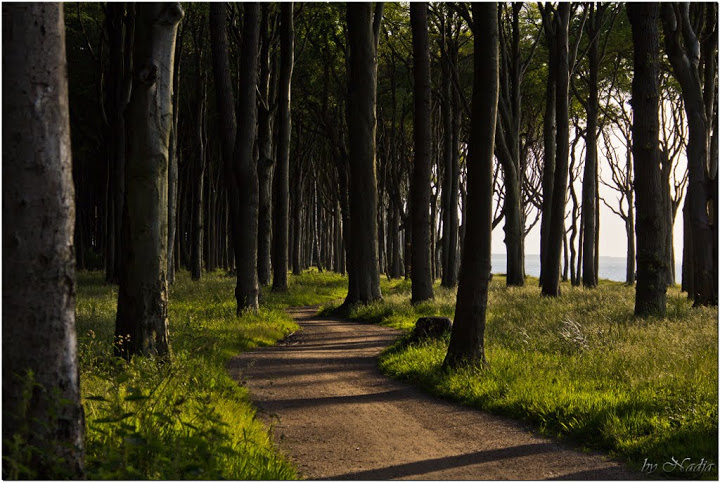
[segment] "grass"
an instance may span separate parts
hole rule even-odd
[[[201,282],[191,282],[188,272],[180,272],[170,292],[169,313],[172,354],[170,364],[138,356],[127,362],[112,356],[117,287],[106,285],[100,272],[78,272],[77,295],[77,328],[82,392],[86,426],[86,471],[90,479],[297,479],[298,473],[273,445],[271,432],[256,419],[246,389],[231,379],[225,368],[227,361],[239,352],[274,343],[296,329],[297,325],[282,311],[283,307],[316,304],[339,298],[346,293],[346,280],[337,275],[308,272],[290,278],[289,293],[273,293],[265,289],[261,295],[263,308],[258,312],[235,317],[234,280],[221,272],[206,275]]]
[[[662,468],[664,463],[689,457],[693,463],[714,463],[714,471],[699,475],[717,479],[718,429],[718,308],[694,308],[676,288],[669,289],[667,318],[634,319],[634,288],[603,280],[598,288],[591,290],[564,285],[562,298],[541,298],[536,279],[530,278],[525,287],[506,287],[503,276],[495,276],[490,287],[486,335],[486,353],[490,364],[487,369],[467,368],[447,372],[441,367],[447,348],[448,338],[414,344],[405,337],[380,356],[380,367],[384,374],[419,385],[434,394],[477,408],[530,422],[542,434],[579,443],[582,447],[607,451],[628,461],[638,471],[646,459]],[[353,308],[350,318],[388,325],[410,331],[419,316],[454,316],[455,291],[436,287],[434,300],[411,307],[409,281],[382,281],[384,302]],[[668,475],[674,478],[699,476],[693,473],[680,473],[677,469]],[[323,313],[333,310],[334,304],[325,306]]]

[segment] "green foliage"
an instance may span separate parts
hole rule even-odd
[[[205,276],[201,282],[192,282],[186,272],[178,273],[176,282],[171,289],[169,312],[172,353],[170,364],[136,356],[130,362],[111,356],[117,292],[115,287],[103,285],[102,273],[78,273],[77,323],[82,392],[86,418],[86,464],[89,477],[95,479],[293,479],[298,477],[294,469],[274,448],[270,432],[256,419],[246,389],[230,378],[225,366],[230,357],[242,351],[272,344],[298,328],[282,308],[293,305],[316,304],[340,297],[346,290],[346,278],[309,272],[290,278],[289,293],[263,292],[264,307],[258,312],[235,317],[234,279],[219,271]]]
[[[448,372],[441,368],[449,339],[410,344],[405,337],[381,356],[380,367],[384,373],[416,384],[439,396],[450,398],[481,409],[531,422],[542,434],[572,440],[592,449],[607,450],[626,459],[633,465],[641,465],[645,458],[656,463],[689,457],[697,463],[702,457],[717,465],[718,437],[718,348],[717,309],[693,308],[684,295],[671,287],[668,297],[668,315],[666,319],[637,319],[633,317],[634,289],[619,283],[602,281],[597,289],[587,290],[563,284],[563,296],[557,299],[541,297],[535,280],[529,279],[525,287],[506,287],[504,277],[495,276],[490,288],[486,337],[486,353],[490,364],[487,369],[469,368]],[[415,306],[410,305],[409,283],[401,280],[383,284],[384,302],[354,308],[350,316],[355,319],[381,323],[410,331],[419,316],[454,316],[455,292],[436,287],[436,300]],[[672,477],[691,476],[672,471]],[[717,470],[705,476],[717,477]]]

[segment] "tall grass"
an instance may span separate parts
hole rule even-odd
[[[604,280],[597,289],[576,288],[563,284],[563,296],[557,299],[541,297],[535,279],[529,279],[525,287],[505,287],[505,277],[496,276],[490,286],[485,345],[490,366],[486,369],[467,368],[454,371],[442,370],[448,338],[413,345],[406,337],[381,356],[380,367],[388,375],[420,385],[431,392],[479,408],[530,422],[543,434],[575,441],[588,448],[605,450],[622,457],[639,468],[645,460],[661,464],[686,457],[715,464],[715,471],[703,475],[717,478],[718,428],[718,313],[716,308],[694,308],[676,288],[669,289],[667,318],[634,319],[634,288]],[[433,315],[454,317],[455,291],[436,287],[435,300],[411,307],[409,285],[406,281],[383,282],[384,302],[354,308],[350,317],[410,330],[419,316]],[[668,475],[675,477],[693,477],[676,471]]]
[[[169,364],[138,356],[128,362],[111,356],[118,289],[103,283],[102,272],[78,273],[77,322],[82,394],[86,420],[86,465],[89,479],[294,479],[298,473],[273,445],[271,434],[265,426],[255,419],[255,410],[250,406],[247,390],[229,377],[225,366],[230,357],[242,351],[271,344],[295,330],[297,326],[281,308],[292,306],[322,303],[343,296],[346,283],[341,276],[308,272],[290,278],[290,291],[280,294],[264,290],[262,294],[263,307],[257,312],[235,317],[234,280],[221,272],[206,275],[201,282],[192,282],[187,272],[179,272],[170,293],[169,313],[172,354]]]

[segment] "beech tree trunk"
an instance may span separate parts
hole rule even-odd
[[[585,287],[593,288],[597,286],[597,269],[595,256],[596,224],[596,196],[598,172],[597,139],[597,126],[599,106],[598,99],[598,80],[599,60],[598,45],[599,29],[601,25],[603,6],[598,6],[597,11],[593,5],[590,6],[589,31],[590,43],[588,53],[589,72],[588,77],[587,122],[585,141],[586,153],[582,187],[582,221],[584,236],[583,235],[582,282]]]
[[[708,192],[709,182],[707,171],[710,158],[708,149],[714,105],[717,44],[716,35],[710,34],[714,39],[714,48],[702,48],[690,20],[690,3],[667,3],[662,6],[663,22],[666,50],[675,77],[681,86],[689,132],[687,151],[688,165],[688,177],[687,200],[689,209],[693,258],[693,291],[689,293],[696,305],[718,305],[717,279],[713,259],[717,238],[713,238],[713,229],[708,211],[708,202],[713,196]],[[710,59],[704,63],[704,79],[710,77],[713,81],[702,83],[700,69],[701,52]],[[714,8],[705,14],[714,16],[711,20],[717,30],[717,13]]]
[[[374,22],[370,3],[347,3],[348,44],[349,57],[348,68],[348,109],[352,114],[348,116],[349,142],[349,193],[350,215],[350,255],[352,262],[348,263],[349,287],[345,302],[346,306],[358,303],[366,304],[382,298],[379,277],[377,233],[377,185],[375,169],[375,140],[376,120],[375,111],[377,80],[377,40],[382,10],[382,3],[377,3]]]
[[[240,60],[238,98],[237,128],[233,161],[233,175],[237,184],[238,200],[238,216],[236,220],[235,256],[237,267],[237,279],[236,296],[238,307],[238,313],[244,309],[257,310],[259,291],[257,275],[258,188],[257,166],[253,154],[255,140],[257,115],[256,100],[258,65],[259,27],[259,3],[245,3],[243,19],[243,43]]]
[[[552,214],[552,205],[556,158],[556,135],[557,61],[555,53],[557,40],[554,17],[550,12],[548,7],[542,10],[544,32],[548,47],[548,70],[543,128],[544,155],[542,184],[543,192],[541,226],[540,267],[539,284],[543,287],[546,274],[549,269],[548,258],[550,229]]]
[[[557,7],[557,15],[558,19],[555,43],[556,61],[556,108],[555,112],[557,133],[555,146],[556,150],[552,197],[546,257],[546,268],[543,272],[542,294],[546,296],[560,296],[560,271],[562,248],[562,241],[564,233],[564,221],[569,155],[569,71],[568,58],[569,54],[568,35],[570,3],[560,3]]]
[[[491,267],[491,251],[493,179],[492,172],[499,86],[498,74],[499,60],[497,3],[472,3],[474,28],[474,76],[471,112],[471,131],[467,164],[468,188],[467,201],[468,217],[460,272],[455,315],[448,351],[444,361],[444,366],[455,367],[464,364],[485,364],[484,338],[489,279]]]
[[[281,12],[280,33],[280,70],[278,102],[279,106],[278,123],[278,150],[274,186],[273,247],[273,290],[284,291],[288,288],[287,274],[288,269],[289,191],[289,166],[291,123],[291,87],[294,58],[294,44],[293,3],[283,3],[280,7]]]
[[[204,182],[207,160],[206,139],[204,129],[207,102],[206,85],[202,68],[202,48],[200,44],[201,40],[195,38],[196,61],[197,75],[195,92],[196,98],[195,102],[194,137],[191,186],[192,193],[191,216],[191,280],[201,280],[203,260],[203,251],[209,248],[208,244],[203,245],[203,228],[207,217],[203,219],[203,209],[208,200],[205,196]],[[199,36],[202,37],[202,28]]]
[[[431,250],[429,208],[431,195],[430,188],[432,146],[431,115],[431,87],[429,43],[427,21],[428,3],[410,3],[410,20],[412,32],[414,87],[414,128],[415,158],[411,188],[411,197],[410,204],[413,236],[412,253],[412,303],[417,303],[434,298],[430,256]]]
[[[633,124],[632,128],[633,146],[635,199],[637,216],[636,234],[637,238],[637,277],[635,311],[635,316],[646,316],[651,315],[664,316],[666,311],[666,270],[664,240],[663,236],[665,223],[662,200],[663,199],[659,150],[659,110],[658,60],[659,56],[657,23],[659,8],[657,4],[638,3],[629,5],[627,10],[632,29],[634,52],[634,74],[632,88]]]
[[[178,128],[180,73],[182,54],[182,33],[179,33],[176,45],[175,58],[173,76],[173,90],[172,94],[173,112],[173,117],[169,150],[168,183],[168,264],[167,273],[168,283],[172,284],[175,279],[175,241],[177,230],[178,178],[179,169]]]
[[[450,53],[451,43],[451,31],[448,23],[443,39],[445,48],[442,61],[442,117],[444,134],[443,145],[443,160],[445,171],[443,182],[442,210],[443,214],[442,257],[442,286],[451,288],[457,286],[458,208],[458,189],[459,177],[458,154],[459,147],[456,141],[455,132],[457,115],[455,111],[458,107],[453,101],[456,94],[452,85],[452,78]],[[453,49],[453,53],[455,56],[457,50]]]
[[[117,340],[116,353],[126,357],[136,354],[164,356],[169,353],[167,307],[167,190],[168,148],[172,117],[172,83],[177,25],[184,14],[179,3],[157,4],[138,4],[133,52],[134,68],[132,94],[127,110],[128,155],[126,165],[122,237],[123,251],[123,268],[121,272],[115,335]]]
[[[260,61],[258,85],[260,97],[258,104],[258,138],[257,142],[259,154],[258,163],[259,195],[258,228],[258,257],[257,261],[258,279],[260,285],[265,286],[269,285],[271,278],[272,226],[272,174],[274,162],[272,138],[272,98],[270,84],[270,38],[268,30],[270,3],[264,3],[262,9],[260,32]]]
[[[80,395],[76,347],[75,308],[75,268],[73,246],[75,211],[71,161],[65,34],[62,3],[4,3],[2,44],[3,96],[2,172],[3,176],[3,275],[2,372],[2,435],[4,441],[18,437],[25,446],[33,449],[29,467],[23,470],[5,460],[13,455],[3,442],[3,479],[32,479],[83,478],[84,424]]]
[[[232,166],[236,132],[235,105],[233,90],[229,66],[227,33],[226,28],[227,6],[225,2],[210,2],[209,15],[210,38],[219,122],[218,126],[223,164],[223,171],[226,184],[225,195],[227,206],[227,213],[226,222],[229,226],[230,235],[227,240],[227,266],[229,270],[233,270],[235,260],[234,241],[239,234],[236,222],[238,214],[238,190],[237,183],[233,175]],[[226,225],[225,233],[229,232]]]

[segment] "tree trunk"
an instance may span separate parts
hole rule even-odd
[[[569,142],[569,103],[568,88],[569,84],[568,45],[568,32],[570,8],[570,3],[560,3],[557,8],[558,22],[555,42],[556,62],[555,66],[556,84],[556,108],[555,112],[557,131],[555,147],[556,151],[551,209],[547,240],[546,266],[542,273],[543,277],[542,295],[555,297],[560,295],[560,283],[559,283],[566,196],[568,172]]]
[[[7,443],[3,442],[3,479],[34,479],[83,478],[84,425],[80,394],[76,347],[75,308],[75,272],[73,246],[75,211],[70,140],[65,32],[62,3],[5,3],[3,7],[2,87],[3,103],[2,167],[3,181],[3,284],[2,365],[3,441],[20,440],[30,455],[29,466],[24,470],[11,466],[5,459],[14,455]]]
[[[270,83],[270,39],[268,26],[269,18],[270,4],[266,3],[261,6],[260,37],[260,53],[258,87],[258,132],[257,136],[258,160],[259,205],[258,212],[258,244],[257,263],[258,281],[261,286],[269,286],[271,279],[272,225],[272,174],[274,161],[272,149],[272,117],[271,113],[272,103]]]
[[[547,255],[550,223],[552,215],[552,204],[555,167],[556,133],[556,71],[557,67],[556,50],[556,28],[552,15],[548,12],[543,14],[543,27],[548,47],[548,75],[546,85],[546,95],[543,128],[544,155],[542,185],[543,191],[541,225],[540,266],[539,284],[542,288],[548,267]]]
[[[201,54],[198,54],[197,64],[198,74],[196,89],[196,112],[194,129],[195,133],[194,152],[192,168],[192,197],[191,230],[191,279],[196,281],[201,279],[202,273],[203,251],[208,245],[203,246],[203,206],[208,202],[204,197],[204,180],[206,168],[206,140],[203,130],[206,112],[206,88],[201,69]],[[196,45],[195,47],[198,52],[200,47]]]
[[[293,3],[288,3],[281,4],[280,41],[280,70],[278,103],[279,107],[278,146],[277,164],[275,176],[275,190],[274,195],[275,209],[273,221],[273,256],[273,289],[277,291],[287,291],[288,256],[289,190],[289,167],[291,120],[291,86],[294,61],[294,44]]]
[[[497,3],[472,3],[474,26],[474,76],[472,102],[471,131],[468,156],[468,218],[460,272],[455,315],[448,352],[444,361],[444,366],[455,367],[466,363],[475,364],[485,364],[484,337],[489,280],[491,265],[492,199],[493,190],[492,179],[493,158],[499,88],[498,74],[499,64]]]
[[[443,91],[442,104],[442,114],[444,135],[443,146],[443,159],[445,170],[443,189],[442,207],[443,215],[442,254],[443,258],[442,275],[442,286],[452,288],[457,285],[458,208],[458,184],[459,180],[458,147],[455,136],[455,125],[457,117],[454,111],[458,107],[453,103],[454,91],[451,82],[451,69],[449,49],[450,42],[446,42],[445,57],[442,62],[442,87]],[[449,26],[448,31],[443,33],[449,40],[450,36]]]
[[[293,242],[291,247],[292,251],[292,271],[293,275],[300,275],[301,271],[301,245],[302,241],[301,234],[301,229],[302,221],[301,212],[302,198],[301,181],[298,177],[293,185],[293,198],[292,207],[293,229]]]
[[[377,208],[377,185],[375,171],[375,133],[376,123],[375,110],[377,79],[377,35],[371,12],[371,3],[347,3],[347,10],[349,65],[348,78],[348,106],[349,152],[349,183],[351,256],[352,262],[349,267],[349,289],[345,304],[368,303],[382,298],[379,279],[376,212]],[[382,11],[382,4],[377,4],[375,21],[378,27]]]
[[[692,241],[693,289],[689,294],[695,305],[717,305],[718,299],[714,269],[713,253],[717,238],[713,239],[712,228],[708,212],[708,201],[712,197],[708,191],[709,184],[706,172],[710,158],[708,148],[710,137],[710,120],[708,113],[712,114],[714,106],[717,40],[715,35],[710,34],[714,39],[709,53],[705,47],[700,51],[701,46],[690,22],[690,4],[668,4],[662,6],[664,34],[667,54],[673,68],[673,72],[681,87],[688,125],[689,136],[687,149],[688,167],[688,180],[687,197]],[[703,87],[699,70],[701,52],[706,59],[704,77],[712,79]],[[712,8],[707,14],[714,16],[709,22],[717,27],[717,12]]]
[[[227,32],[226,27],[226,2],[211,2],[209,9],[210,38],[219,122],[218,126],[223,164],[223,171],[226,183],[227,225],[225,233],[229,233],[227,249],[228,263],[228,269],[234,272],[235,260],[235,240],[239,235],[239,227],[237,223],[239,203],[237,182],[233,174],[233,159],[236,131],[235,104],[229,66]]]
[[[177,26],[184,13],[178,3],[160,4],[138,4],[133,55],[135,61],[132,94],[127,110],[128,155],[126,166],[122,237],[123,253],[123,268],[121,272],[115,335],[118,340],[115,353],[127,357],[136,354],[164,356],[169,355],[167,307],[167,188],[168,147],[172,118],[172,89],[174,58]]]
[[[429,38],[427,24],[428,3],[410,3],[410,17],[413,45],[414,99],[414,128],[415,158],[411,190],[411,199],[410,203],[413,235],[412,254],[412,304],[417,303],[434,298],[430,258],[431,254],[430,243],[430,222],[428,209],[430,202],[430,187],[432,146],[431,117],[431,92]]]
[[[664,221],[659,151],[659,131],[658,104],[659,94],[658,75],[658,5],[637,3],[628,5],[628,17],[632,26],[634,54],[634,73],[632,91],[633,123],[632,127],[635,197],[637,217],[636,233],[637,241],[637,278],[635,308],[635,316],[646,316],[651,315],[664,316],[666,311],[666,274],[664,240]]]
[[[178,178],[179,162],[178,139],[178,122],[180,90],[180,74],[182,55],[182,34],[180,34],[176,44],[175,59],[173,75],[173,89],[172,93],[173,113],[169,151],[168,180],[168,261],[167,273],[168,283],[172,284],[175,279],[175,264],[174,260],[175,246],[175,240],[177,229]]]
[[[598,173],[597,144],[598,90],[598,72],[599,68],[598,39],[599,33],[593,30],[595,14],[591,13],[590,23],[591,27],[589,31],[591,37],[588,53],[589,75],[588,81],[587,124],[585,140],[586,152],[582,189],[582,217],[583,233],[582,283],[586,287],[593,288],[597,286],[596,277],[595,251],[596,213],[596,185]],[[591,12],[595,11],[591,5]]]

